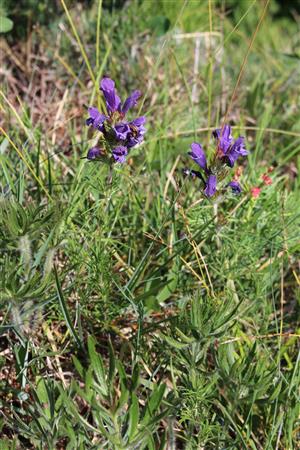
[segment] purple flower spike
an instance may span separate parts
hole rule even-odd
[[[104,97],[105,97],[107,109],[109,113],[113,113],[118,110],[121,104],[121,101],[119,97],[115,88],[115,84],[114,81],[109,78],[103,78],[100,85],[100,88],[103,93]]]
[[[239,136],[235,141],[231,134],[231,128],[229,125],[225,125],[221,128],[214,130],[212,134],[216,142],[215,156],[212,159],[212,165],[208,166],[204,150],[200,144],[195,142],[191,144],[191,150],[188,154],[200,167],[205,173],[184,168],[183,175],[193,178],[200,178],[204,185],[204,193],[206,197],[213,197],[217,192],[217,181],[223,179],[227,174],[228,170],[225,170],[224,166],[226,163],[229,167],[233,167],[235,162],[239,157],[248,155],[248,152],[245,147],[244,137]],[[242,190],[238,181],[233,180],[225,186],[230,188],[234,194],[239,194]],[[235,178],[239,177],[237,172]]]
[[[239,137],[233,144],[226,154],[225,156],[227,164],[231,167],[233,167],[236,160],[241,156],[247,156],[249,152],[245,149],[244,138],[245,137]]]
[[[128,151],[126,147],[124,146],[118,146],[112,150],[112,155],[116,163],[123,163],[126,161],[126,157],[128,153]]]
[[[195,142],[191,144],[191,152],[188,152],[189,155],[203,170],[207,171],[207,166],[206,157],[204,151],[202,147],[199,143],[195,143]]]
[[[96,146],[89,149],[87,156],[87,159],[90,160],[94,160],[100,158],[102,155],[103,157],[103,150]]]
[[[218,143],[218,147],[225,155],[231,144],[233,139],[231,133],[231,127],[228,125],[224,125],[223,129],[218,129],[214,130],[212,134]]]
[[[215,194],[216,190],[217,183],[217,179],[215,175],[209,175],[204,192],[207,197],[211,197]]]
[[[136,90],[126,99],[121,109],[121,111],[123,114],[124,116],[128,111],[128,110],[137,104],[137,101],[141,95],[141,92],[137,90]]]
[[[239,183],[240,182],[234,181],[232,181],[226,186],[231,187],[232,191],[234,194],[238,194],[241,193],[242,189]]]
[[[108,117],[103,114],[100,113],[97,108],[93,107],[89,107],[91,108],[88,108],[89,117],[86,121],[87,126],[91,125],[94,127],[93,128],[103,131],[103,126],[102,128],[103,123]]]
[[[89,116],[86,122],[88,126],[92,125],[96,129],[102,132],[101,140],[104,141],[105,151],[104,157],[111,155],[114,161],[120,163],[124,163],[127,155],[131,148],[139,144],[143,141],[146,130],[145,126],[146,118],[142,116],[130,121],[125,120],[124,118],[129,109],[136,105],[138,100],[141,95],[140,91],[136,90],[128,97],[122,105],[121,101],[117,93],[114,81],[108,77],[104,77],[101,81],[100,88],[104,96],[106,104],[107,114],[101,114],[97,108],[88,108]],[[88,152],[88,160],[97,159],[103,154],[99,154],[99,150],[95,147]]]

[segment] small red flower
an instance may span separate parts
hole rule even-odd
[[[257,187],[253,187],[252,189],[251,187],[251,194],[252,198],[258,198],[261,192],[261,188]]]
[[[267,174],[263,174],[261,177],[265,185],[270,185],[272,184],[272,180]]]

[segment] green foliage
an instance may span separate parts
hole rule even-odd
[[[286,432],[283,437],[286,447],[292,447],[293,437],[290,431],[291,417],[296,417],[299,411],[296,392],[287,396],[287,390],[294,385],[294,371],[282,370],[278,362],[280,355],[275,353],[271,344],[260,345],[258,341],[250,341],[243,332],[237,339],[227,339],[233,324],[237,327],[238,317],[229,312],[232,322],[225,317],[221,307],[216,314],[215,300],[206,298],[204,303],[199,297],[187,304],[180,324],[170,329],[170,336],[166,335],[162,336],[168,345],[172,356],[172,376],[180,404],[180,420],[187,430],[186,440],[200,446],[207,445],[215,447],[225,446],[227,441],[239,448],[256,448],[257,442],[267,442],[273,448],[280,424]],[[279,414],[282,422],[273,423]],[[209,318],[215,319],[214,324],[208,325]],[[273,430],[273,436],[268,434],[267,430]],[[290,417],[286,416],[287,411],[291,412]],[[220,319],[221,328],[218,323],[218,314]],[[227,304],[226,311],[230,310]]]
[[[13,26],[13,22],[8,18],[3,16],[0,16],[0,33],[6,33],[12,30]]]
[[[85,380],[85,387],[84,391],[76,381],[72,384],[70,396],[64,395],[64,401],[69,411],[77,420],[77,427],[82,426],[82,433],[92,432],[94,437],[94,442],[104,448],[128,449],[137,447],[142,449],[155,444],[157,431],[161,420],[168,414],[168,406],[160,410],[165,390],[165,385],[151,382],[147,389],[148,381],[140,377],[138,364],[133,365],[131,377],[127,374],[121,360],[116,360],[113,350],[111,350],[109,362],[110,370],[106,372],[101,356],[96,352],[94,339],[90,337],[88,341],[88,352],[91,364],[87,369],[83,368],[79,361],[75,358],[75,364],[81,375]],[[78,407],[72,398],[75,394],[79,402],[84,401],[90,406],[84,415],[79,411]],[[141,398],[147,398],[141,407],[136,393]],[[90,436],[86,435],[85,445],[89,448]]]
[[[116,358],[111,347],[109,364],[110,369],[106,370],[101,356],[96,350],[96,343],[93,337],[88,337],[88,349],[89,363],[85,368],[77,357],[73,355],[73,361],[79,377],[74,378],[68,388],[49,378],[37,376],[34,381],[35,387],[30,390],[30,396],[23,394],[21,406],[14,412],[14,419],[19,431],[19,436],[27,440],[37,448],[53,448],[61,442],[63,438],[67,438],[67,449],[76,448],[94,448],[98,446],[109,449],[117,449],[154,448],[160,440],[160,423],[170,412],[170,406],[164,401],[166,385],[146,378],[140,374],[140,366],[136,363],[132,365],[132,374],[126,373],[123,363]],[[30,426],[26,425],[29,416]]]
[[[32,329],[34,322],[39,322],[39,315],[42,311],[43,305],[48,303],[53,292],[52,271],[55,248],[58,242],[56,232],[59,226],[58,209],[54,208],[41,206],[36,207],[32,204],[28,204],[26,209],[17,200],[2,200],[0,206],[1,211],[0,226],[1,242],[6,251],[1,253],[0,259],[3,270],[1,274],[1,305],[10,313],[12,321],[11,326],[21,334]]]
[[[45,0],[20,0],[16,2],[12,0],[0,0],[0,15],[6,16],[1,11],[3,11],[13,20],[11,20],[6,17],[0,17],[0,32],[8,32],[14,27],[14,32],[11,36],[12,39],[21,38],[25,38],[26,34],[31,27],[39,25],[39,24],[46,25],[55,19],[59,2],[56,0],[49,2]]]

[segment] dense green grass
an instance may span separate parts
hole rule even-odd
[[[264,9],[260,2],[160,1],[133,1],[111,11],[98,5],[62,7],[49,27],[35,30],[25,43],[11,43],[20,64],[6,52],[3,65],[8,75],[1,85],[2,135],[0,146],[1,325],[0,346],[1,388],[0,449],[75,449],[296,449],[299,444],[299,336],[299,249],[300,206],[299,201],[300,142],[298,25],[293,18],[276,18],[276,3],[271,1],[255,39],[251,42]],[[102,104],[97,85],[104,73],[115,79],[121,96],[138,87],[145,95],[139,109],[148,117],[145,144],[133,150],[125,166],[115,166],[110,183],[107,166],[82,159],[94,140],[84,123],[87,105]],[[187,155],[190,143],[197,139],[212,154],[211,130],[225,119],[234,126],[234,135],[245,134],[250,157],[240,162],[243,191],[239,197],[227,192],[212,201],[202,196],[198,182],[183,178],[181,168],[193,166]],[[201,32],[198,69],[195,64],[195,39],[175,39],[177,33]],[[32,69],[25,64],[28,53],[43,56]],[[273,181],[267,186],[260,177],[267,172]],[[253,187],[262,188],[257,199],[251,194]]]

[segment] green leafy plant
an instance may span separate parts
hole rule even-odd
[[[140,373],[140,365],[136,362],[131,368],[131,374],[127,374],[123,363],[115,357],[112,346],[109,347],[109,368],[106,370],[101,356],[96,350],[95,338],[89,337],[88,342],[88,352],[90,363],[86,370],[75,356],[73,358],[74,364],[84,383],[83,389],[80,382],[73,381],[68,395],[62,393],[67,410],[76,420],[77,426],[81,427],[86,439],[87,447],[91,441],[96,445],[109,449],[127,449],[144,448],[154,449],[161,440],[159,430],[161,421],[170,414],[170,404],[164,400],[166,389],[166,384],[144,378]],[[77,405],[85,404],[85,414]]]

